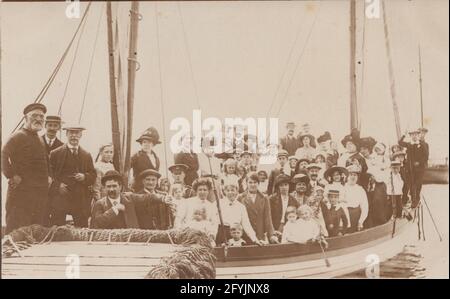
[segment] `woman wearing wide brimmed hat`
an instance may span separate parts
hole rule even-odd
[[[293,183],[295,187],[295,191],[290,194],[295,198],[299,206],[307,203],[308,199],[311,194],[311,190],[310,179],[308,175],[303,173],[298,173],[293,177],[292,182]]]
[[[291,181],[290,175],[284,174],[279,174],[275,179],[275,191],[269,198],[270,205],[271,209],[271,213],[272,221],[274,228],[277,232],[282,233],[284,225],[286,221],[285,217],[286,211],[288,206],[298,207],[298,203],[293,196],[289,194],[289,190]]]
[[[299,135],[299,141],[300,147],[296,150],[295,155],[296,156],[300,158],[305,158],[309,160],[310,160],[314,159],[317,152],[316,147],[315,141],[315,137],[312,135],[308,133],[304,133]]]
[[[348,175],[348,172],[346,168],[338,166],[333,166],[325,171],[324,176],[325,180],[328,181],[329,184],[325,186],[325,196],[327,196],[328,191],[331,190],[338,190],[339,192],[339,198],[340,202],[343,202],[345,197],[344,192],[344,183],[345,179]]]
[[[153,150],[154,146],[161,143],[159,139],[159,133],[154,127],[150,127],[142,133],[140,137],[136,141],[141,145],[141,149],[131,157],[131,167],[133,170],[133,176],[136,181],[138,175],[143,171],[147,169],[151,169],[159,171],[160,165],[160,161],[157,155]],[[142,186],[138,186],[134,183],[133,189],[141,189]]]

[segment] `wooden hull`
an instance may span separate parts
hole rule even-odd
[[[328,239],[329,246],[326,252],[331,265],[326,267],[319,244],[310,244],[306,245],[296,244],[267,245],[262,247],[252,246],[228,249],[226,256],[223,248],[216,248],[215,252],[218,259],[216,270],[218,278],[328,278],[350,273],[367,266],[367,257],[376,254],[379,258],[380,262],[399,253],[415,232],[415,225],[411,225],[404,220],[398,220],[396,226],[396,234],[392,237],[393,222],[375,228],[345,236]],[[104,242],[54,242],[46,245],[35,245],[23,251],[23,257],[16,256],[2,259],[2,278],[66,278],[71,277],[71,266],[78,261],[69,256],[74,255],[78,256],[80,278],[143,278],[153,266],[157,265],[162,258],[169,256],[182,247],[168,244],[118,243],[108,244]]]
[[[426,168],[424,173],[423,182],[425,184],[447,184],[449,183],[448,176],[448,168],[447,166],[445,167],[434,167]]]
[[[345,236],[328,239],[329,246],[326,252],[331,267],[326,266],[319,244],[302,245],[298,244],[271,245],[262,247],[251,247],[229,248],[225,258],[223,249],[216,251],[220,261],[217,266],[217,277],[226,279],[235,278],[243,279],[250,278],[331,278],[363,269],[371,262],[370,258],[376,258],[381,262],[401,252],[405,244],[415,236],[415,226],[400,219],[396,224],[396,232],[392,238],[393,221],[375,228]]]

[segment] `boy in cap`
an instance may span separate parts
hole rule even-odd
[[[23,112],[25,121],[24,126],[13,133],[3,147],[1,157],[2,172],[8,180],[8,191],[6,197],[6,234],[17,228],[34,224],[43,224],[44,220],[44,208],[47,203],[48,197],[48,188],[51,181],[48,161],[48,157],[45,146],[38,133],[43,127],[45,114],[47,110],[44,105],[38,103],[34,103],[25,107]]]
[[[64,143],[57,138],[57,134],[61,129],[61,118],[58,116],[50,116],[50,115],[46,117],[45,124],[46,133],[41,137],[46,146],[47,154],[50,155],[50,152],[55,149],[63,145]]]
[[[340,191],[336,190],[330,189],[327,194],[328,202],[322,202],[321,209],[323,214],[324,220],[328,233],[329,237],[333,237],[345,234],[348,225],[348,221],[343,208],[339,205]],[[342,222],[342,226],[340,225]]]
[[[51,204],[51,221],[53,225],[62,225],[66,224],[66,215],[72,215],[76,227],[87,227],[89,218],[91,214],[91,207],[92,193],[89,188],[96,182],[96,172],[91,154],[85,150],[80,145],[80,140],[85,129],[78,125],[64,127],[68,142],[64,145],[54,150],[50,154],[50,164],[52,168],[53,176],[53,182],[50,193],[52,201]]]

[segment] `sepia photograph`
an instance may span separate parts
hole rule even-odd
[[[2,1],[0,5],[1,201],[1,279],[194,279],[172,290],[176,294],[238,295],[275,293],[269,279],[449,279],[449,187],[448,182],[449,122],[449,2],[445,0],[325,0],[253,1]],[[194,281],[201,279],[218,279],[219,286]],[[250,285],[239,280],[260,279]]]

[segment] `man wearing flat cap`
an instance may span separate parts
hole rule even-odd
[[[64,225],[68,214],[72,215],[75,227],[87,227],[90,215],[92,195],[89,187],[95,183],[96,179],[96,172],[91,154],[89,153],[80,146],[80,140],[85,129],[78,125],[64,127],[68,142],[50,153],[50,163],[53,175],[53,181],[50,192],[51,222],[54,225]]]
[[[91,228],[103,229],[143,228],[139,224],[139,219],[136,212],[140,209],[141,206],[145,206],[147,203],[160,202],[164,202],[167,200],[165,196],[161,194],[153,193],[137,194],[129,192],[122,192],[123,184],[123,178],[121,174],[115,170],[111,170],[106,172],[102,179],[102,184],[107,191],[107,195],[94,203],[92,210]]]
[[[412,208],[416,208],[420,201],[420,195],[422,186],[423,176],[426,167],[428,162],[428,145],[420,139],[421,132],[419,128],[418,130],[413,130],[409,132],[410,142],[405,142],[406,134],[402,136],[398,143],[401,146],[406,148],[406,165],[408,169],[410,190],[412,204]]]
[[[136,204],[136,213],[140,229],[157,229],[164,230],[170,228],[173,223],[172,215],[170,206],[162,202],[156,201],[147,201]],[[137,179],[142,187],[136,194],[150,194],[162,196],[168,195],[164,192],[157,190],[158,181],[162,175],[157,171],[152,169],[147,169],[140,174]]]
[[[57,134],[61,129],[61,118],[58,116],[52,116],[50,115],[46,117],[45,124],[45,130],[46,130],[45,134],[41,137],[46,147],[47,152],[48,156],[52,150],[56,149],[64,144],[64,143],[57,138]]]
[[[34,103],[25,107],[23,112],[25,121],[24,126],[11,135],[7,142],[3,147],[1,157],[3,174],[8,180],[8,190],[6,200],[6,234],[17,228],[34,224],[43,224],[43,210],[48,198],[48,189],[50,181],[50,172],[46,150],[42,139],[38,136],[38,132],[43,129],[45,113],[48,111],[44,105],[38,103]]]

